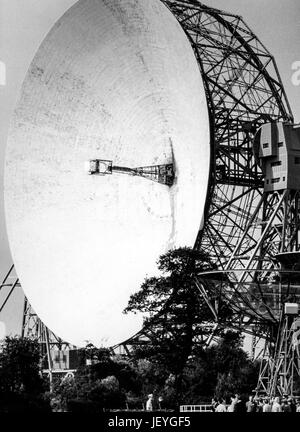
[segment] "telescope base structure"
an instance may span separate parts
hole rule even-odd
[[[67,376],[72,376],[78,367],[77,356],[71,353],[77,353],[76,348],[55,335],[39,318],[32,308],[26,297],[25,296],[24,303],[23,320],[21,336],[37,340],[39,343],[41,355],[41,372],[49,377],[50,387],[51,387],[55,375],[63,378]]]
[[[41,359],[40,369],[43,374],[48,376],[51,388],[54,375],[63,377],[73,375],[77,366],[76,359],[70,357],[70,353],[76,351],[69,343],[65,342],[48,329],[33,310],[27,298],[25,296],[24,301],[21,334],[21,338],[29,338],[38,341],[40,347]],[[0,290],[3,294],[1,298],[0,309],[1,314],[16,289],[21,289],[21,285],[17,275],[13,264],[0,285]]]
[[[300,194],[299,190],[282,189],[271,191],[262,191],[256,202],[256,207],[235,246],[224,270],[216,271],[198,275],[206,292],[221,298],[229,304],[236,314],[247,316],[258,323],[257,327],[248,328],[255,336],[260,337],[256,329],[265,329],[266,337],[264,356],[259,376],[258,385],[256,390],[257,394],[264,394],[268,396],[283,395],[294,395],[298,380],[300,384],[300,363],[298,334],[300,326],[299,306],[300,302]],[[246,325],[242,330],[246,330]]]
[[[275,345],[271,342],[266,342],[263,358],[261,364],[256,395],[267,395],[268,397],[283,396],[294,396],[296,380],[300,385],[300,352],[299,347],[300,321],[299,317],[292,317],[288,315],[284,315],[280,324],[278,331],[278,337]]]

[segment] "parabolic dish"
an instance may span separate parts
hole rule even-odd
[[[24,291],[36,313],[51,331],[72,344],[82,347],[88,340],[98,346],[109,346],[124,341],[142,328],[142,316],[122,314],[130,295],[138,290],[145,277],[156,273],[156,262],[159,255],[174,247],[193,246],[203,216],[209,172],[209,123],[205,93],[200,72],[190,43],[174,16],[159,0],[84,0],[77,3],[57,22],[40,47],[28,71],[11,125],[6,156],[5,179],[5,204],[8,233],[13,259]],[[108,159],[121,166],[134,167],[174,163],[176,171],[175,184],[171,187],[139,177],[115,173],[109,176],[88,176],[84,168],[85,161],[92,159]]]

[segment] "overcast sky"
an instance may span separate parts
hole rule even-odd
[[[2,193],[3,173],[3,163],[9,120],[14,107],[19,90],[28,67],[40,43],[57,20],[76,1],[72,0],[0,0],[0,61],[6,64],[6,85],[3,85],[3,74],[0,78],[0,105],[1,109],[0,124],[0,252],[0,275],[1,279],[11,263],[5,228]],[[300,85],[293,84],[292,79],[293,72],[292,67],[297,67],[296,62],[300,62],[299,42],[300,38],[300,0],[206,0],[205,4],[243,16],[247,23],[275,57],[295,116],[296,121],[300,122]],[[16,295],[12,301],[13,307],[7,308],[5,313],[0,319],[5,321],[9,332],[16,332],[20,325],[22,301],[21,295]]]

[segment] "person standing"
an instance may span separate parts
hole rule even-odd
[[[226,407],[226,403],[224,399],[220,400],[220,401],[217,407],[215,412],[227,412]]]
[[[162,410],[162,408],[163,398],[160,396],[159,395],[158,401],[159,409]]]
[[[288,401],[285,397],[282,402],[281,409],[282,407],[282,412],[291,412],[291,407],[288,403]]]
[[[211,404],[212,408],[212,411],[215,412],[218,405],[219,404],[217,398],[214,397],[212,400]]]
[[[261,398],[259,398],[257,402],[257,405],[256,412],[261,412],[259,413],[263,412],[263,410],[264,400]]]
[[[152,411],[153,409],[153,394],[149,394],[148,397],[148,399],[146,403],[146,411]]]
[[[235,397],[233,396],[231,396],[231,402],[227,409],[227,412],[235,412],[236,409],[235,409],[237,401]]]
[[[244,400],[243,402],[239,394],[235,394],[235,399],[234,412],[240,413],[245,412],[246,408]]]
[[[254,401],[253,396],[249,396],[249,400],[246,403],[246,411],[249,412],[255,412],[256,410],[256,403]]]
[[[267,397],[264,401],[263,410],[263,412],[271,412],[272,407],[268,398]]]
[[[282,411],[280,403],[280,399],[279,397],[275,397],[272,407],[271,413],[272,412],[282,412]]]
[[[295,413],[296,411],[296,405],[293,397],[289,397],[288,399],[288,403],[290,407],[290,412]]]

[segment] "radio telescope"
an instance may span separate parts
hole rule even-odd
[[[89,333],[88,339],[109,345],[120,340],[140,328],[139,317],[131,326],[121,314],[121,304],[138,285],[145,274],[154,271],[154,262],[160,253],[173,246],[194,244],[208,253],[220,270],[213,274],[199,275],[196,282],[214,314],[218,327],[218,311],[211,299],[222,297],[233,307],[233,314],[229,326],[266,339],[268,359],[259,379],[260,390],[268,394],[292,392],[293,372],[295,368],[295,336],[297,332],[297,253],[299,249],[298,222],[298,186],[268,189],[270,185],[283,186],[277,175],[270,178],[253,142],[255,135],[263,148],[273,140],[261,141],[258,130],[271,124],[294,129],[292,113],[273,57],[241,17],[209,7],[196,0],[127,1],[95,2],[91,0],[78,2],[52,30],[37,53],[26,79],[11,130],[6,167],[6,207],[9,238],[15,263],[27,296],[45,324],[66,339],[79,343]],[[144,330],[117,347],[127,350],[147,336]],[[94,325],[99,303],[106,316]],[[137,202],[142,196],[150,213],[144,214]],[[124,229],[124,236],[112,228],[113,224]],[[171,167],[170,181],[166,181],[166,167]],[[104,276],[100,271],[100,261],[106,264]],[[128,286],[126,276],[137,276]],[[74,210],[84,201],[83,211]],[[293,303],[286,297],[293,291]]]
[[[5,179],[5,203],[8,235],[15,268],[27,298],[35,311],[48,328],[60,337],[77,346],[84,346],[87,340],[98,346],[110,346],[132,337],[142,326],[142,317],[122,315],[130,294],[138,290],[146,275],[155,274],[157,257],[171,248],[194,244],[202,220],[208,183],[210,158],[208,110],[202,78],[190,43],[175,17],[159,0],[100,0],[82,0],[77,3],[57,22],[40,47],[27,73],[11,125],[6,156]],[[92,175],[95,171],[87,172],[96,161],[108,161],[120,168],[109,175]],[[172,170],[172,180],[159,181],[167,169]]]
[[[271,178],[267,179],[263,167],[256,156],[253,146],[254,137],[261,126],[270,123],[283,124],[292,128],[293,116],[273,57],[241,17],[209,7],[198,1],[162,0],[178,20],[188,37],[195,53],[203,77],[209,109],[211,129],[211,156],[209,191],[206,202],[203,227],[199,231],[195,247],[206,251],[219,269],[218,274],[200,275],[195,282],[214,313],[216,326],[224,325],[218,320],[218,310],[211,299],[225,298],[233,308],[233,316],[226,326],[253,334],[254,348],[257,339],[261,337],[267,340],[265,355],[266,359],[259,378],[258,391],[271,395],[293,393],[293,373],[299,374],[299,368],[296,363],[299,357],[291,342],[297,333],[297,325],[293,321],[297,315],[295,305],[288,303],[285,293],[293,291],[297,299],[297,287],[287,288],[291,281],[291,269],[297,260],[294,254],[299,247],[294,234],[298,229],[295,206],[298,201],[297,189],[292,194],[275,191],[264,193],[265,181],[272,182]],[[144,336],[143,332],[123,346],[126,350]],[[257,283],[257,276],[273,276],[267,282],[259,278]],[[283,268],[291,258],[292,266]],[[278,270],[281,276],[278,284]],[[293,256],[289,258],[289,250]]]

